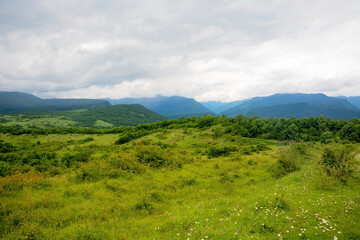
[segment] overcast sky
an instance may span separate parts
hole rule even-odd
[[[165,96],[177,95],[195,98],[200,101],[216,100],[230,101],[277,93],[294,92],[312,93],[321,92],[331,96],[344,95],[360,95],[360,0],[354,0],[198,0],[106,0],[33,0],[0,0],[0,90],[28,92],[44,98],[63,97],[109,98]]]

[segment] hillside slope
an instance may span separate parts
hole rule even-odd
[[[149,109],[158,113],[171,119],[176,119],[181,117],[202,116],[208,114],[213,114],[212,112],[200,103],[191,98],[187,98],[178,96],[167,97],[163,96],[158,96],[151,98],[127,98],[115,100],[109,99],[108,101],[112,104],[140,104]]]
[[[5,116],[1,118],[2,126],[14,126],[30,128],[77,127],[106,128],[110,128],[120,126],[135,126],[141,124],[151,123],[161,121],[167,118],[149,110],[142,106],[137,104],[132,104],[130,105],[124,105],[106,106],[87,109],[60,111],[55,111],[36,113],[29,113],[16,116]]]
[[[27,93],[15,92],[0,92],[0,114],[7,114],[25,112],[40,112],[49,111],[68,110],[89,108],[94,107],[104,106],[108,106],[111,104],[108,102],[103,100],[89,99],[42,99],[35,96]]]

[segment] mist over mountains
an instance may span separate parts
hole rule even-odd
[[[276,94],[264,97],[256,97],[249,99],[236,101],[225,103],[217,101],[201,102],[197,102],[195,99],[178,96],[161,96],[141,98],[105,99],[101,100],[97,99],[42,99],[30,94],[17,92],[0,92],[0,114],[13,114],[25,112],[35,112],[54,111],[84,109],[88,109],[106,106],[118,105],[140,104],[146,108],[170,119],[177,119],[181,117],[203,116],[208,114],[215,115],[224,115],[230,117],[234,117],[240,114],[250,117],[255,115],[259,117],[287,118],[294,117],[299,118],[320,116],[321,115],[334,119],[343,119],[348,120],[352,118],[360,118],[360,97],[356,96],[352,97],[330,97],[320,93],[312,94],[294,93],[296,94]]]

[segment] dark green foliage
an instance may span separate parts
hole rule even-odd
[[[214,147],[210,147],[207,152],[209,157],[213,157],[228,156],[230,155],[230,153],[239,150],[235,147],[223,146],[212,146]]]
[[[0,123],[6,123],[10,121],[4,118],[0,118]]]
[[[351,167],[354,162],[355,158],[353,146],[349,145],[343,145],[345,146],[337,145],[333,146],[329,146],[325,148],[322,156],[321,163],[324,167],[328,176],[333,176],[340,179],[342,182],[346,183],[348,179],[351,175],[352,171]]]
[[[0,153],[7,153],[12,152],[16,150],[16,147],[14,146],[10,143],[5,142],[2,140],[0,140]]]
[[[119,169],[127,172],[136,174],[145,172],[145,169],[141,164],[136,157],[130,154],[129,154],[123,153],[125,154],[116,155],[112,156],[109,160],[109,162],[110,166],[116,169]]]
[[[132,132],[125,133],[125,134],[120,136],[118,140],[116,140],[115,144],[119,145],[124,144],[131,141],[132,140],[137,139],[139,138],[147,135],[151,133],[150,132],[142,130],[138,131]]]
[[[205,116],[204,116],[200,118],[199,117],[198,125],[196,125],[200,128],[210,127],[214,124],[214,120],[211,115],[207,115]]]
[[[142,163],[149,164],[150,167],[155,168],[161,168],[166,166],[172,163],[172,162],[168,154],[160,147],[156,145],[150,145],[138,144],[136,148],[136,152],[135,154],[138,159],[139,162]]]
[[[86,137],[88,138],[85,138],[81,140],[79,140],[79,142],[80,144],[92,141],[95,139],[91,137]]]
[[[151,214],[154,210],[155,209],[152,203],[145,199],[142,199],[142,200],[134,205],[134,209],[139,211],[143,211],[149,214]]]
[[[286,175],[299,169],[299,155],[294,148],[290,148],[292,149],[285,149],[280,152],[280,156],[277,162],[273,168],[272,167],[273,175],[276,177],[281,177]]]
[[[9,163],[4,161],[0,161],[0,176],[2,176],[3,177],[11,174],[11,166],[13,166]]]
[[[67,153],[61,158],[61,162],[64,166],[69,167],[70,167],[77,163],[82,162],[88,162],[91,156],[91,151],[87,148],[79,148],[75,154],[71,154]]]

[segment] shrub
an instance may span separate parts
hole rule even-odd
[[[79,171],[77,173],[75,177],[75,182],[81,183],[82,182],[95,182],[99,180],[103,177],[104,173],[102,168],[95,162],[91,162],[81,167]]]
[[[325,170],[328,176],[333,176],[339,179],[344,183],[346,183],[352,172],[352,165],[355,159],[354,148],[350,145],[334,145],[325,148],[321,159],[320,163]]]
[[[167,166],[171,164],[171,160],[169,156],[160,146],[156,145],[146,145],[141,144],[137,145],[135,154],[138,159],[139,162],[149,164],[150,167],[155,168],[161,168]]]
[[[220,146],[213,146],[215,147],[210,147],[207,152],[209,157],[216,157],[225,156],[229,156],[231,152],[237,151],[237,149],[236,147]]]
[[[16,147],[14,146],[10,143],[5,142],[2,140],[0,140],[0,153],[7,153],[12,152],[16,150]]]
[[[273,167],[273,175],[276,177],[281,177],[286,175],[299,169],[298,162],[298,156],[294,150],[292,149],[285,149],[280,152],[280,156],[278,160],[274,166]]]
[[[214,118],[209,114],[204,116],[200,118],[199,118],[198,122],[197,127],[202,128],[211,127],[214,123]]]
[[[136,156],[133,155],[128,153],[123,153],[121,154],[111,155],[109,159],[109,163],[110,167],[117,169],[120,169],[127,172],[134,173],[136,174],[145,172],[145,168],[138,162]]]
[[[95,139],[91,137],[86,137],[88,138],[82,139],[78,141],[80,144],[92,141]]]
[[[142,200],[138,202],[134,205],[134,209],[138,211],[144,211],[149,214],[152,214],[155,209],[152,203],[145,199],[142,199]]]
[[[2,161],[0,161],[0,176],[3,177],[7,176],[7,175],[11,174],[11,165],[9,163]]]
[[[118,140],[116,140],[115,144],[119,145],[124,144],[131,141],[132,140],[137,139],[144,136],[148,135],[151,132],[143,130],[139,130],[135,132],[129,132],[121,136],[120,136]]]
[[[223,128],[219,127],[215,127],[214,129],[213,127],[213,133],[215,138],[218,138],[222,136],[222,134],[223,136],[225,132]]]

